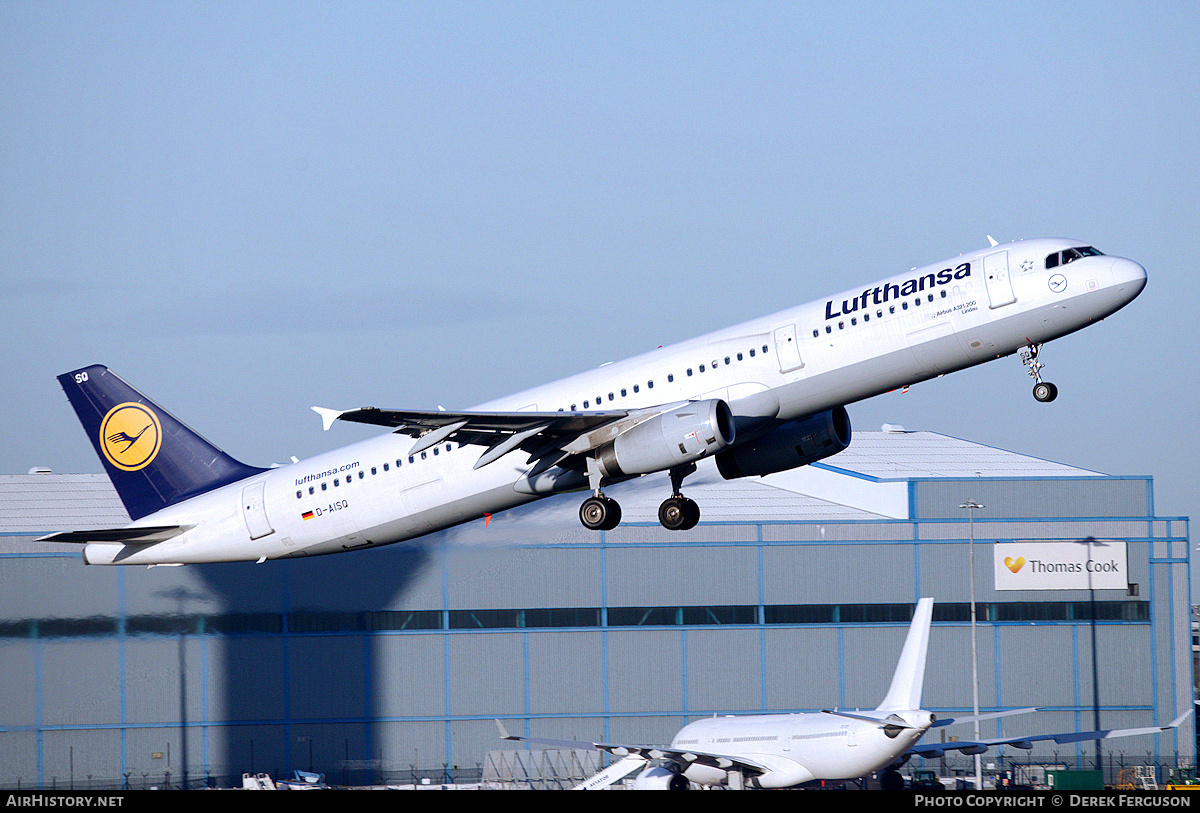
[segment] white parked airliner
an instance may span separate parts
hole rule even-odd
[[[463,412],[316,408],[327,430],[336,419],[381,425],[395,431],[279,468],[249,467],[224,454],[103,366],[91,366],[58,376],[133,522],[124,528],[56,533],[46,540],[86,543],[82,557],[89,564],[162,564],[249,561],[324,554],[400,542],[568,490],[590,487],[579,514],[588,529],[610,530],[620,522],[620,507],[604,493],[604,486],[654,472],[669,471],[672,492],[661,505],[659,519],[670,530],[687,530],[699,522],[700,508],[681,493],[681,484],[701,458],[713,457],[724,478],[759,476],[808,464],[845,450],[852,438],[846,404],[1020,351],[1039,401],[1053,401],[1057,390],[1041,378],[1040,346],[1110,315],[1134,299],[1146,285],[1146,269],[1131,260],[1107,256],[1077,240],[1041,239],[990,247],[512,395]]]
[[[1190,709],[1166,726],[1055,734],[921,744],[921,737],[932,728],[1037,711],[1031,708],[940,719],[922,707],[923,682],[934,599],[919,599],[887,695],[875,710],[711,717],[689,723],[676,734],[670,746],[657,746],[554,740],[510,735],[498,720],[501,738],[566,748],[602,750],[622,759],[574,789],[600,789],[642,768],[634,788],[685,790],[692,784],[771,788],[785,788],[819,780],[853,780],[884,772],[880,782],[886,790],[904,787],[896,768],[915,755],[936,759],[949,750],[974,755],[1000,745],[1029,750],[1037,740],[1065,743],[1153,734],[1177,728],[1190,713]]]

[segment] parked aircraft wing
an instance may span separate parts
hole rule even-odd
[[[619,757],[637,756],[645,760],[669,760],[679,764],[685,768],[692,763],[727,770],[740,769],[762,774],[772,769],[769,764],[743,757],[736,757],[708,752],[677,749],[666,747],[596,742],[574,741],[522,737],[508,734],[502,723],[496,720],[502,739],[540,744],[560,748],[603,751]]]
[[[1035,742],[1050,741],[1060,744],[1126,737],[1148,734],[1156,734],[1178,728],[1191,712],[1190,709],[1165,726],[1063,733],[1013,737],[975,741],[958,741],[942,743],[921,743],[910,749],[908,753],[928,758],[938,758],[948,751],[958,751],[964,754],[972,754],[983,753],[992,747],[1005,745],[1029,751]]]

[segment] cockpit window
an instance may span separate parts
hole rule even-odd
[[[1053,268],[1059,265],[1060,263],[1064,265],[1081,258],[1089,256],[1103,256],[1103,253],[1093,247],[1088,246],[1079,248],[1068,248],[1061,252],[1048,255],[1046,259],[1046,268]]]

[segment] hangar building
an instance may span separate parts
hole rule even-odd
[[[1104,475],[931,433],[896,430],[857,433],[852,448],[820,464],[760,479],[726,482],[707,465],[685,483],[704,515],[694,531],[669,533],[656,523],[657,505],[670,490],[665,473],[608,489],[624,507],[624,523],[611,533],[588,533],[576,519],[580,495],[561,496],[403,545],[299,561],[150,568],[83,566],[77,548],[35,542],[49,532],[121,525],[127,517],[103,474],[0,475],[0,774],[0,787],[93,788],[238,785],[243,771],[284,775],[312,768],[338,784],[478,779],[488,754],[503,748],[494,719],[514,733],[562,739],[665,743],[689,720],[713,714],[873,708],[886,691],[917,597],[936,597],[923,705],[941,716],[971,712],[971,597],[975,588],[980,706],[984,711],[1036,706],[1050,710],[983,723],[983,737],[1163,725],[1193,706],[1187,518],[1155,516],[1151,478]],[[1173,732],[1104,742],[1100,759],[1111,783],[1125,766],[1195,761],[1192,719]],[[984,756],[987,763],[1025,762],[1094,768],[1096,745],[1051,745]],[[1085,549],[1106,569],[1081,583],[1060,564]],[[968,769],[969,758],[948,759],[938,770]],[[972,736],[967,725],[935,736]]]

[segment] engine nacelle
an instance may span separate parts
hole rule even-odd
[[[633,790],[690,790],[690,784],[686,777],[663,766],[648,766],[635,779],[632,785]]]
[[[731,409],[722,399],[686,403],[666,411],[618,435],[612,443],[598,450],[597,458],[603,475],[609,478],[652,473],[695,461],[728,448],[735,440],[735,424]]]
[[[845,450],[850,445],[852,434],[849,416],[843,406],[797,421],[785,423],[742,445],[723,451],[715,457],[720,474],[727,480],[750,476],[761,476],[791,469],[812,463]]]

